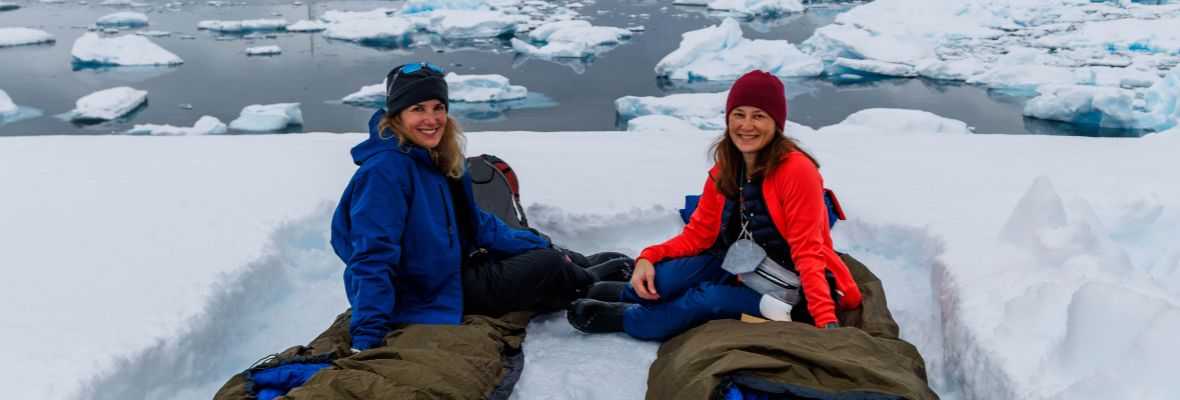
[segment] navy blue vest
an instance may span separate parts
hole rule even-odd
[[[758,177],[745,183],[738,198],[726,197],[725,204],[722,215],[721,233],[713,248],[724,250],[741,236],[742,217],[740,214],[744,208],[744,219],[748,221],[746,228],[753,235],[753,240],[765,250],[770,258],[791,271],[796,271],[790,255],[790,247],[775,225],[771,217],[761,188],[763,179]]]

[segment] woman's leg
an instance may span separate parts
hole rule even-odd
[[[581,295],[595,280],[591,274],[563,257],[558,251],[551,249],[535,249],[509,258],[481,264],[464,266],[462,276],[463,281],[465,313],[495,316],[514,311],[536,309],[546,312],[560,309]]]
[[[723,259],[709,254],[671,259],[655,264],[655,286],[660,298],[656,300],[649,300],[639,297],[632,286],[628,283],[621,293],[619,301],[630,303],[648,304],[662,302],[677,298],[688,290],[706,282],[720,283],[732,276],[719,267]]]
[[[662,341],[711,320],[720,319],[738,319],[742,313],[761,317],[759,303],[762,295],[745,286],[706,282],[688,290],[679,296],[658,304],[638,304],[628,307],[623,314],[623,330],[636,339]]]

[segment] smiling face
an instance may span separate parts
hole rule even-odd
[[[728,116],[728,135],[737,148],[749,162],[776,136],[775,123],[771,116],[761,109],[753,106],[741,106],[733,109]]]
[[[400,111],[398,115],[404,130],[407,134],[409,140],[416,145],[426,149],[434,149],[441,142],[447,121],[447,111],[445,102],[435,99],[431,99],[412,105]]]

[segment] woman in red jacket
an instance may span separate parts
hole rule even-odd
[[[738,318],[742,314],[783,320],[786,304],[748,288],[720,267],[727,249],[746,229],[772,260],[800,275],[803,299],[791,309],[790,319],[828,329],[838,327],[835,310],[858,308],[862,297],[848,270],[834,250],[830,236],[827,210],[823,197],[823,182],[814,159],[783,133],[787,111],[783,85],[780,80],[767,72],[751,71],[735,81],[726,103],[727,130],[712,147],[716,164],[710,170],[697,208],[681,233],[666,242],[643,249],[637,260],[631,282],[601,282],[590,288],[589,297],[570,305],[568,317],[574,328],[591,333],[624,331],[635,338],[661,341],[713,319]]]

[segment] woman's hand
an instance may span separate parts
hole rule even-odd
[[[656,290],[654,281],[655,277],[655,270],[653,265],[648,259],[640,258],[635,263],[633,275],[630,282],[639,297],[649,300],[655,300],[659,299],[659,295]]]

